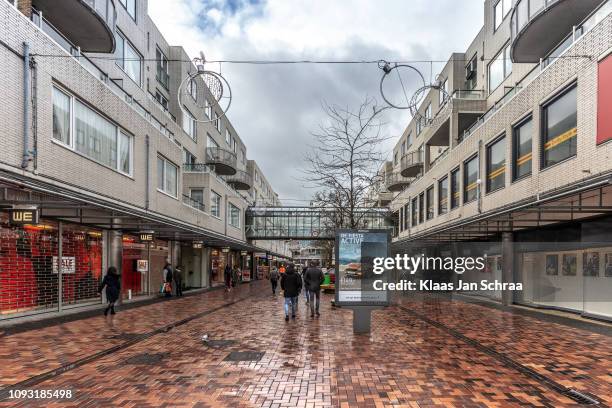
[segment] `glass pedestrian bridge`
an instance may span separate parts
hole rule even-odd
[[[348,225],[348,211],[322,207],[249,207],[246,212],[246,220],[245,229],[247,239],[264,240],[292,239],[301,240],[335,239],[335,225]],[[372,229],[392,228],[392,222],[389,209],[383,208],[356,208],[355,215],[359,228]]]

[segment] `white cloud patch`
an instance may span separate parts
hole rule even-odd
[[[318,0],[269,0],[264,2],[251,0],[149,0],[149,13],[170,44],[183,45],[191,57],[203,50],[208,59],[261,60],[325,59],[392,60],[446,60],[452,52],[462,52],[481,28],[483,17],[482,0],[388,0],[382,1],[364,0],[340,1]],[[325,118],[321,112],[321,100],[348,106],[357,106],[367,95],[380,99],[378,88],[382,72],[374,65],[245,65],[223,64],[221,68],[233,88],[234,99],[228,116],[247,146],[249,158],[255,159],[281,198],[308,199],[313,191],[303,189],[298,180],[304,151],[312,141],[310,134]],[[387,133],[400,136],[409,119],[405,111],[390,111],[387,115]],[[443,64],[424,63],[417,65],[429,81],[431,68],[436,73]],[[396,141],[391,141],[384,149],[390,149]],[[299,202],[286,200],[285,204],[295,204]]]

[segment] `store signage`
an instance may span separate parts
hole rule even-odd
[[[244,282],[248,282],[251,280],[250,271],[249,269],[246,269],[242,270],[242,281]]]
[[[193,249],[202,249],[203,247],[204,246],[202,241],[194,241],[192,245]]]
[[[136,261],[137,263],[137,271],[141,273],[145,273],[148,272],[149,268],[149,264],[148,260],[142,260],[140,259]]]
[[[247,251],[242,251],[240,252],[241,256],[246,256],[248,254]]]
[[[224,253],[228,253],[230,252],[230,248],[229,247],[225,247],[221,249],[221,252]]]
[[[335,283],[336,303],[340,305],[353,306],[361,305],[368,306],[382,306],[388,304],[388,291],[375,290],[374,281],[388,281],[388,276],[384,274],[374,274],[374,258],[382,257],[387,258],[390,237],[389,230],[340,230],[336,232],[335,254],[338,266]]]
[[[38,209],[34,208],[14,208],[8,210],[9,214],[9,223],[16,226],[20,225],[31,224],[38,224],[39,220],[39,213]]]
[[[267,258],[267,254],[264,252],[256,252],[252,255],[255,257],[260,258]]]
[[[139,238],[140,242],[153,242],[155,237],[155,235],[153,231],[141,231],[143,232],[139,232]]]
[[[61,270],[62,274],[74,274],[76,271],[76,260],[74,256],[70,257],[66,256],[62,256],[61,264],[63,265]],[[58,274],[58,264],[59,256],[53,256],[52,263],[52,274]]]

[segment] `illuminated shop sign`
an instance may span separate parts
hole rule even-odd
[[[148,272],[149,268],[149,264],[148,260],[138,259],[136,262],[137,267],[136,268],[138,273],[144,273]]]
[[[39,213],[38,209],[32,208],[27,209],[23,208],[8,209],[9,217],[9,223],[12,225],[16,225],[37,224],[39,221]]]
[[[155,237],[155,235],[153,231],[141,231],[143,232],[139,232],[139,238],[140,242],[153,242]]]
[[[204,245],[202,241],[194,241],[192,244],[192,248],[195,249],[202,249]]]

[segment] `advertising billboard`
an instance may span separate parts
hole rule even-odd
[[[336,231],[335,254],[337,262],[337,273],[335,285],[336,304],[347,306],[383,306],[388,304],[388,291],[375,290],[373,281],[380,281],[387,282],[388,277],[384,274],[374,274],[373,269],[374,257],[386,258],[388,254],[390,235],[388,230],[378,229],[374,230],[340,230]]]

